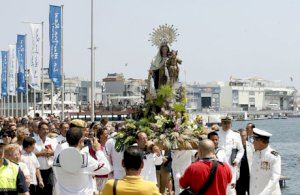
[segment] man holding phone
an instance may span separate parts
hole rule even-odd
[[[49,132],[48,124],[44,122],[40,122],[38,128],[38,135],[39,136],[35,137],[36,142],[34,152],[38,159],[40,166],[40,170],[44,183],[45,187],[44,188],[40,188],[39,186],[38,190],[37,188],[38,194],[48,195],[52,195],[53,181],[53,169],[52,171],[53,161],[54,151],[56,147],[56,140],[52,139],[48,137],[47,136]]]

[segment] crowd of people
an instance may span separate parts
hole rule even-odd
[[[110,195],[125,195],[129,194],[146,195],[166,194],[175,195],[183,194],[240,195],[281,195],[279,184],[281,169],[281,159],[278,153],[269,146],[271,134],[263,130],[256,128],[254,124],[250,123],[244,128],[235,131],[231,129],[231,120],[228,116],[221,121],[221,128],[213,126],[207,136],[199,141],[198,150],[188,151],[184,157],[175,151],[162,150],[149,139],[145,133],[137,131],[135,139],[137,143],[118,153],[115,148],[115,136],[124,123],[112,123],[104,118],[98,123],[91,123],[76,119],[72,120],[66,119],[62,121],[57,117],[50,115],[46,118],[42,118],[38,114],[34,117],[0,117],[0,194],[9,194],[76,195],[91,195],[95,194]],[[182,158],[189,158],[186,164]]]

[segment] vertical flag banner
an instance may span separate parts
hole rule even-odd
[[[1,51],[2,61],[2,66],[1,83],[1,91],[2,97],[6,97],[7,95],[7,74],[8,58],[8,52],[6,51]]]
[[[8,61],[8,72],[7,79],[8,95],[16,96],[16,67],[17,63],[16,54],[16,45],[9,45],[9,49],[8,54],[9,54]]]
[[[21,93],[25,93],[26,92],[26,88],[25,71],[25,35],[17,35],[17,43],[16,47],[17,61],[17,66],[18,70],[17,77],[17,91]]]
[[[31,62],[29,68],[29,83],[31,87],[37,90],[40,90],[41,88],[41,70],[42,50],[42,24],[30,24],[31,30],[32,39],[31,58]]]
[[[62,82],[61,81],[61,29],[61,24],[62,10],[60,6],[56,6],[50,5],[49,20],[49,33],[50,49],[49,70],[49,76],[52,81],[53,82],[55,87],[61,87]]]

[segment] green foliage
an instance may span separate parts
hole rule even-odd
[[[157,93],[157,97],[161,97],[166,100],[167,99],[172,99],[174,96],[173,90],[171,86],[169,85],[164,85],[160,87]]]
[[[177,113],[181,112],[185,112],[186,111],[185,104],[183,103],[175,103],[173,106],[173,111],[175,111]]]
[[[140,109],[135,120],[129,120],[125,121],[124,128],[117,133],[115,147],[118,152],[123,150],[135,143],[135,136],[138,131],[145,132],[150,140],[153,140],[160,147],[166,149],[190,149],[195,148],[195,144],[197,144],[198,137],[203,133],[203,128],[200,128],[194,121],[190,121],[189,116],[185,107],[187,102],[186,89],[181,87],[175,90],[169,85],[163,85],[157,91],[156,98],[148,99]]]

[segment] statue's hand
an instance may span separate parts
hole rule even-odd
[[[178,64],[182,64],[182,60],[177,58],[177,60]]]

